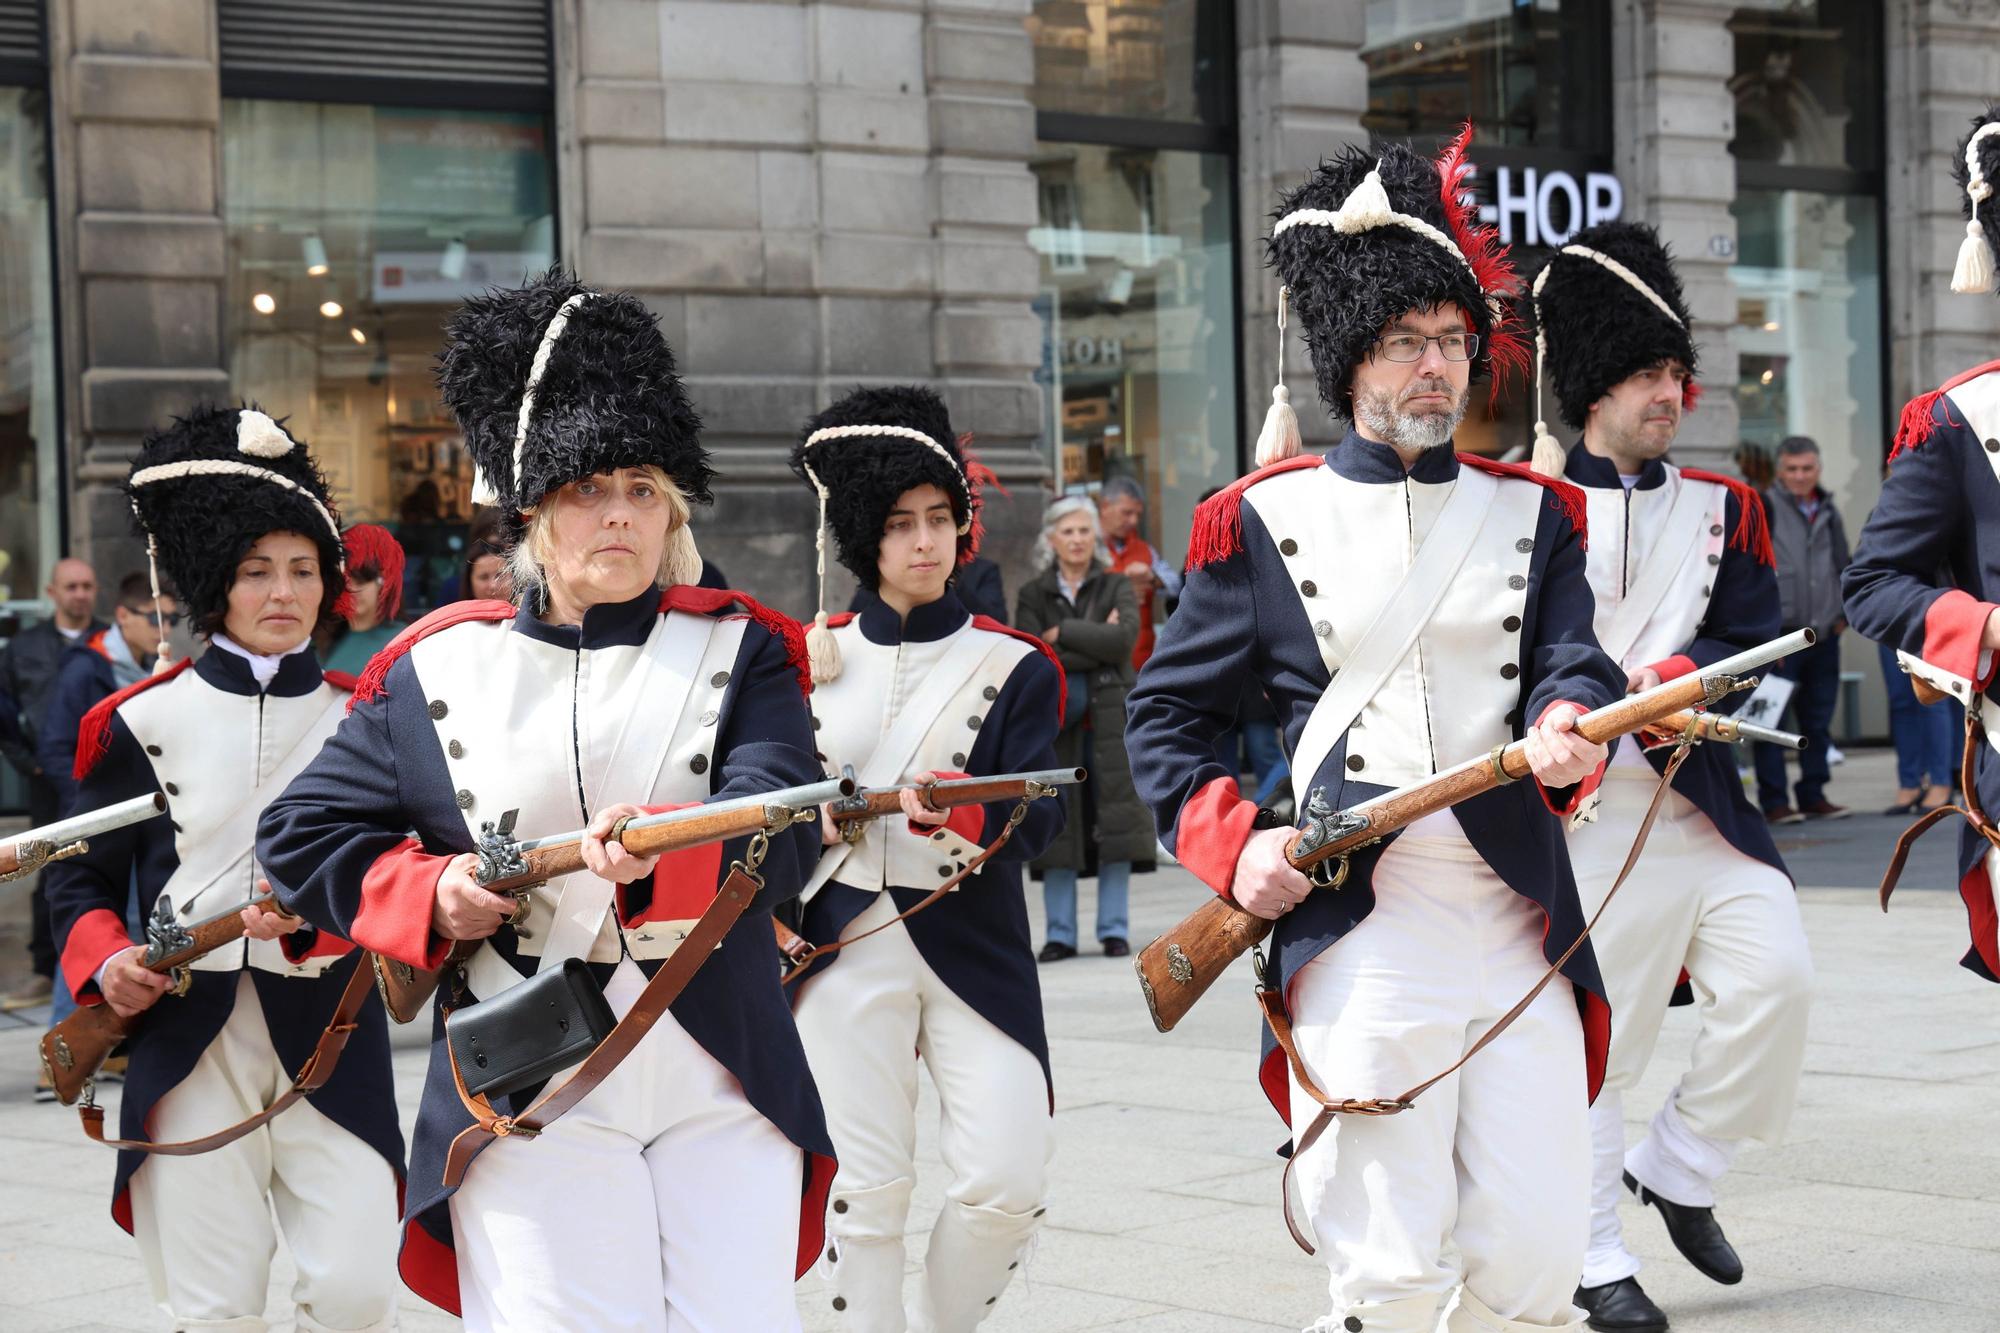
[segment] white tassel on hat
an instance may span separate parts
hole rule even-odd
[[[1566,468],[1567,452],[1551,432],[1543,414],[1544,400],[1544,367],[1547,350],[1546,331],[1538,326],[1535,389],[1535,403],[1537,419],[1534,424],[1534,440],[1530,465],[1534,472],[1553,479],[1562,477]]]
[[[1281,286],[1279,294],[1278,328],[1279,335],[1277,377],[1272,392],[1272,403],[1258,438],[1254,458],[1259,468],[1300,455],[1302,451],[1302,438],[1297,415],[1290,403],[1289,390],[1284,381],[1284,361],[1288,319],[1288,288]]]
[[[828,537],[826,489],[814,475],[813,479],[819,502],[818,523],[816,534],[817,603],[813,624],[805,636],[811,677],[815,685],[829,683],[838,678],[842,668],[840,650],[830,627],[826,604],[826,551]]]
[[[1980,205],[1992,196],[1993,188],[1986,178],[1979,160],[1979,146],[1984,139],[2000,133],[2000,121],[1981,125],[1969,138],[1965,150],[1968,178],[1966,192],[1972,204],[1972,216],[1966,225],[1966,235],[1959,248],[1950,289],[1957,294],[1987,294],[1995,291],[1995,257],[1979,217]]]

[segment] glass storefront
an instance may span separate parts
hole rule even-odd
[[[1039,112],[1082,116],[1148,118],[1188,124],[1224,120],[1233,72],[1233,55],[1227,43],[1230,0],[1038,0],[1026,24],[1035,50],[1034,102]]]
[[[553,261],[553,171],[545,116],[530,112],[434,110],[292,101],[225,99],[222,131],[228,261],[226,337],[233,392],[282,417],[312,446],[330,478],[344,521],[387,524],[410,552],[404,606],[413,617],[454,593],[471,513],[471,466],[458,431],[437,399],[431,375],[445,320],[461,300],[492,285],[511,285]]]
[[[64,541],[55,359],[45,93],[39,89],[0,86],[0,599],[39,599]]]

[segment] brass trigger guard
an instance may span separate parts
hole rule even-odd
[[[177,997],[184,997],[189,993],[192,983],[192,968],[186,965],[174,967],[170,973],[173,983],[167,994]]]
[[[1309,882],[1320,888],[1338,889],[1343,885],[1350,871],[1349,853],[1343,853],[1316,864],[1305,873]]]

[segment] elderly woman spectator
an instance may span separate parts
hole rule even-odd
[[[1059,766],[1081,765],[1089,771],[1087,784],[1063,789],[1068,818],[1063,833],[1032,866],[1043,882],[1048,936],[1038,958],[1045,963],[1074,957],[1077,952],[1077,881],[1082,874],[1098,877],[1096,934],[1107,957],[1129,954],[1128,887],[1135,861],[1150,869],[1155,839],[1150,817],[1135,795],[1124,745],[1126,695],[1136,679],[1131,656],[1141,619],[1132,581],[1110,570],[1095,506],[1084,497],[1063,497],[1045,510],[1039,574],[1019,591],[1015,627],[1038,635],[1053,647],[1066,675],[1067,700],[1064,724],[1055,746]]]

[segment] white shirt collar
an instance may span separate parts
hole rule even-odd
[[[260,687],[267,685],[276,675],[284,658],[307,650],[311,645],[310,635],[292,649],[279,654],[271,655],[255,654],[235,642],[224,633],[218,632],[211,639],[212,646],[221,648],[244,659],[250,666],[254,678]]]

